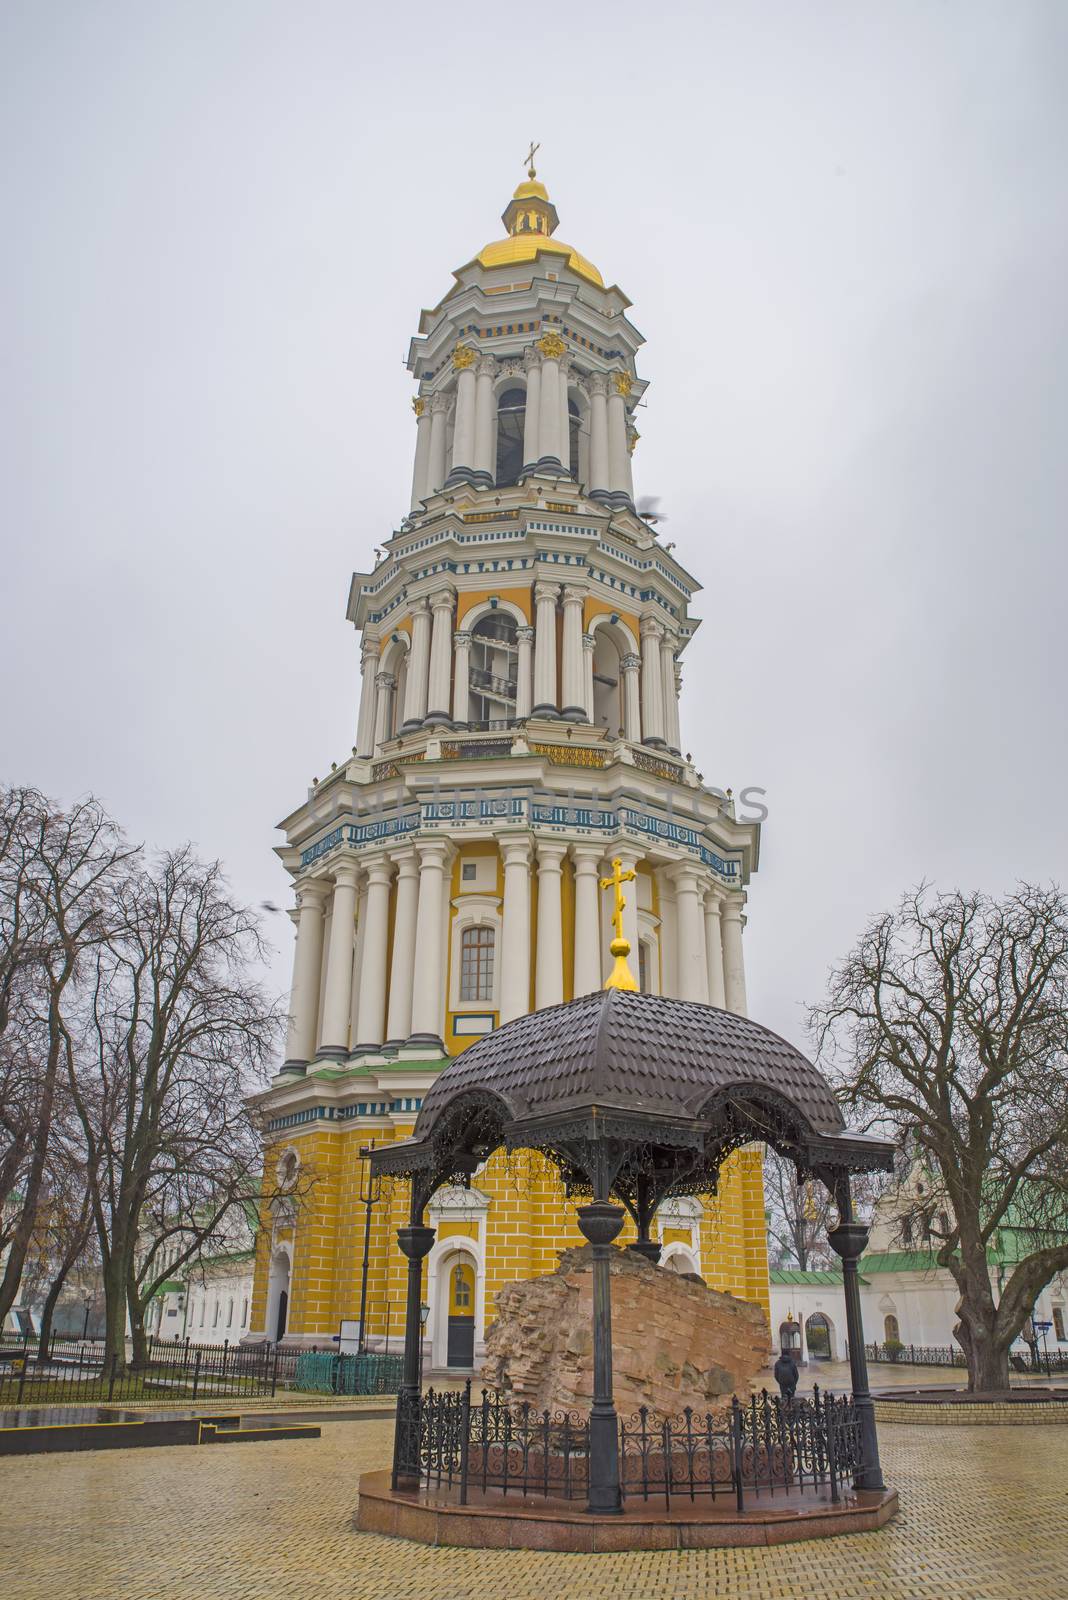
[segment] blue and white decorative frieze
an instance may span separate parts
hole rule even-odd
[[[390,838],[402,837],[417,830],[420,824],[419,812],[413,810],[404,814],[377,818],[365,823],[341,825],[301,853],[301,867],[306,867],[344,843],[359,846]]]
[[[493,820],[523,821],[526,814],[526,802],[522,797],[509,795],[496,798],[484,798],[468,800],[459,798],[448,801],[427,801],[422,804],[422,822],[426,827],[446,823]]]
[[[678,823],[624,806],[619,814],[621,824],[642,833],[656,837],[696,852],[704,864],[725,878],[737,879],[739,874],[739,861],[722,858],[701,842],[697,832]]]
[[[618,825],[615,811],[563,804],[534,804],[531,808],[531,820],[533,824],[568,827],[577,827],[615,833]]]

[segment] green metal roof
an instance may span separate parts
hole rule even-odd
[[[875,1274],[891,1272],[922,1271],[926,1272],[938,1269],[938,1264],[935,1252],[927,1250],[901,1250],[899,1251],[870,1252],[863,1255],[861,1262],[865,1274]]]
[[[782,1286],[841,1286],[843,1282],[842,1272],[836,1269],[806,1270],[787,1268],[783,1269],[771,1269],[769,1273],[770,1283]]]

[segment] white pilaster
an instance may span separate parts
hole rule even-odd
[[[530,871],[531,849],[528,838],[501,840],[500,847],[504,871],[504,898],[502,924],[500,1019],[501,1025],[530,1011]]]
[[[414,964],[411,1044],[440,1045],[446,976],[444,954],[445,871],[452,850],[446,841],[429,840],[418,842],[415,847],[419,858],[419,892]]]
[[[412,403],[416,418],[416,444],[413,477],[411,508],[413,512],[427,496],[431,451],[431,436],[432,418],[425,399],[417,396]]]
[[[473,637],[469,631],[461,629],[454,632],[453,638],[454,656],[453,723],[458,727],[466,727],[470,719],[470,654]]]
[[[584,632],[582,636],[583,668],[583,703],[587,721],[593,723],[594,713],[594,657],[596,642],[594,634]]]
[[[678,973],[678,941],[677,896],[671,867],[661,866],[655,869],[657,884],[660,922],[658,933],[660,961],[660,991],[664,996],[679,998]]]
[[[666,743],[674,753],[679,754],[679,724],[676,685],[675,647],[677,642],[675,638],[665,633],[660,643],[663,716],[663,730]]]
[[[704,903],[705,932],[708,975],[708,991],[709,1003],[720,1008],[725,1008],[725,996],[721,923],[721,898],[714,889],[705,894]]]
[[[602,953],[599,921],[598,882],[601,848],[597,845],[572,845],[571,850],[575,879],[574,972],[573,993],[575,998],[598,990],[601,986]]]
[[[664,743],[663,725],[662,674],[660,654],[662,628],[654,619],[646,617],[641,619],[642,671],[642,739],[647,744],[660,745]]]
[[[582,629],[583,593],[579,590],[565,586],[563,590],[562,708],[561,716],[569,720],[582,720],[584,716],[585,690],[582,651]]]
[[[450,398],[442,392],[432,396],[429,402],[431,426],[426,492],[426,497],[439,492],[443,487],[446,475],[447,415],[450,405]]]
[[[556,672],[557,649],[556,626],[557,585],[539,581],[535,586],[536,616],[533,704],[533,714],[554,716],[558,716]]]
[[[374,750],[378,750],[389,737],[392,719],[392,701],[395,688],[395,677],[387,672],[378,672],[375,677],[376,696],[375,707],[375,715]]]
[[[561,897],[562,874],[561,865],[567,846],[557,841],[537,840],[538,879],[537,939],[535,977],[535,1009],[540,1010],[563,1002],[562,908]]]
[[[356,754],[367,757],[373,753],[375,722],[376,675],[379,657],[379,643],[365,638],[362,643],[361,654],[361,689],[356,738]]]
[[[495,418],[494,383],[498,369],[496,360],[491,356],[484,356],[478,361],[477,372],[474,466],[476,472],[487,475],[492,481],[495,465],[493,458],[493,426]]]
[[[311,882],[301,888],[297,896],[298,916],[286,1051],[286,1066],[305,1067],[315,1054],[323,943],[323,914],[326,889],[321,883]]]
[[[696,867],[685,863],[674,868],[671,874],[676,894],[676,981],[678,999],[708,1003],[708,970],[705,945],[703,905],[699,873]]]
[[[367,888],[361,970],[358,978],[360,989],[358,1013],[359,1040],[355,1042],[355,1047],[364,1050],[376,1050],[382,1045],[384,1038],[389,910],[391,865],[385,856],[367,856],[361,862],[367,872]]]
[[[616,372],[611,375],[608,399],[608,456],[609,486],[612,491],[630,495],[630,479],[627,428],[627,418],[625,398],[631,388],[631,379],[626,372]]]
[[[556,333],[550,332],[537,342],[542,356],[539,419],[539,457],[557,460],[566,468],[569,454],[566,426],[566,382],[561,367],[566,348],[562,339]]]
[[[639,742],[641,738],[640,678],[641,657],[635,653],[628,653],[621,658],[621,669],[623,677],[623,703],[624,737],[628,740]]]
[[[386,1029],[387,1040],[392,1045],[398,1046],[406,1041],[411,1030],[415,950],[419,889],[419,863],[414,849],[406,849],[395,856],[397,868],[393,945],[390,973],[388,1017]]]
[[[742,936],[744,896],[740,893],[725,895],[722,906],[722,935],[725,999],[726,1009],[740,1015],[747,1015],[747,1004]]]
[[[475,424],[476,380],[474,368],[475,352],[467,347],[459,346],[453,357],[453,366],[457,373],[456,397],[451,468],[453,473],[462,468],[473,470],[475,457]]]
[[[355,932],[355,912],[358,869],[354,866],[341,865],[334,873],[334,889],[324,1002],[320,1056],[342,1058],[348,1055]]]
[[[534,346],[524,350],[524,364],[526,371],[526,394],[524,424],[524,466],[533,466],[538,458],[540,430],[541,354]]]
[[[449,709],[451,669],[452,619],[454,596],[450,589],[443,589],[431,597],[432,627],[428,684],[428,710],[424,720],[429,723],[450,723]]]
[[[411,647],[409,653],[405,690],[403,728],[408,729],[422,726],[427,710],[427,699],[431,618],[425,598],[412,601],[411,614]]]
[[[532,704],[532,661],[535,630],[529,626],[520,626],[517,631],[517,695],[516,714],[517,720],[522,721],[530,716]]]
[[[593,374],[589,380],[590,396],[590,451],[589,490],[608,491],[610,486],[608,438],[608,380],[604,374]]]

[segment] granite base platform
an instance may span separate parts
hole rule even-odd
[[[355,1521],[358,1529],[430,1545],[496,1549],[533,1549],[590,1553],[772,1545],[866,1531],[884,1526],[898,1509],[897,1492],[851,1492],[836,1503],[817,1495],[783,1492],[768,1496],[739,1513],[729,1497],[704,1501],[679,1498],[670,1507],[632,1500],[620,1516],[592,1516],[575,1503],[495,1493],[471,1494],[467,1505],[461,1506],[455,1491],[405,1493],[391,1490],[389,1471],[365,1473],[359,1481],[359,1503]]]

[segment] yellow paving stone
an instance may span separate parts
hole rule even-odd
[[[902,1512],[881,1532],[769,1549],[586,1556],[571,1554],[433,1549],[355,1532],[352,1523],[359,1473],[389,1462],[390,1421],[324,1422],[321,1440],[0,1459],[0,1593],[7,1600],[62,1594],[64,1600],[302,1600],[601,1600],[704,1600],[717,1595],[746,1600],[1062,1600],[1068,1580],[1068,1426],[981,1428],[887,1427],[881,1439],[888,1476],[901,1492]]]

